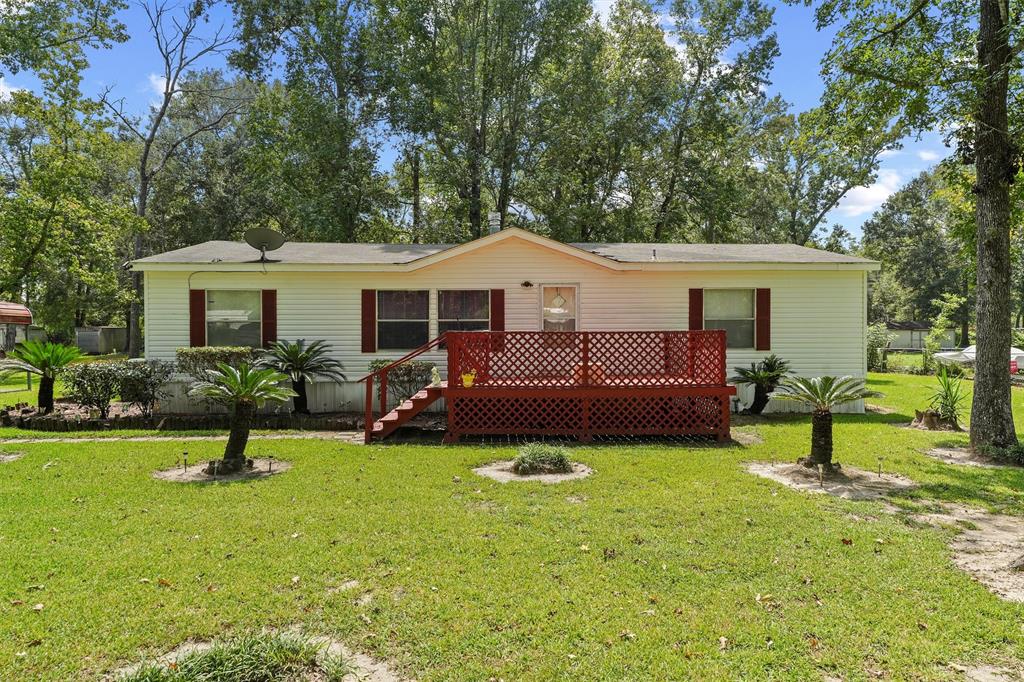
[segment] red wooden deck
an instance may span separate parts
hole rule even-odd
[[[705,435],[723,440],[729,438],[729,399],[737,390],[726,383],[726,350],[724,330],[692,331],[582,332],[450,332],[399,361],[396,365],[442,343],[447,344],[449,380],[441,387],[427,388],[386,415],[381,399],[381,418],[373,422],[372,374],[368,376],[366,441],[385,436],[440,397],[446,399],[448,415],[446,442],[457,442],[461,436],[512,434],[576,437],[587,442],[595,436],[630,435]],[[462,377],[473,373],[472,385]]]
[[[723,439],[729,438],[729,398],[736,390],[726,383],[725,332],[718,330],[693,331],[608,332],[450,332],[447,337],[449,382],[444,392],[448,410],[448,443],[470,434],[521,434],[578,437],[581,441],[604,435],[708,435]],[[470,387],[464,386],[461,377],[475,370],[475,379]]]

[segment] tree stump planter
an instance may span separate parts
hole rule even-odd
[[[937,411],[931,410],[919,411],[915,410],[915,420],[910,424],[914,428],[935,431],[962,431],[962,429],[956,421],[941,418]]]

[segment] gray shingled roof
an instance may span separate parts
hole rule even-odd
[[[268,259],[275,262],[321,264],[397,264],[406,263],[448,249],[451,245],[425,244],[316,243],[287,242],[279,249],[268,253]],[[140,263],[237,263],[258,262],[259,252],[244,242],[209,241],[206,242],[140,259]]]
[[[867,259],[790,244],[689,244],[667,243],[580,243],[572,245],[619,262],[742,263],[867,263],[872,261]]]
[[[671,263],[870,263],[866,259],[788,244],[714,244],[578,243],[573,246],[618,262],[629,263],[656,262]],[[281,248],[267,255],[274,262],[302,264],[403,264],[449,249],[452,245],[434,244],[307,243],[287,241]],[[210,263],[246,263],[259,261],[258,252],[243,242],[209,241],[203,243],[139,259],[139,263],[203,264]]]

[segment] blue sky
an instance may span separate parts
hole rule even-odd
[[[831,34],[816,32],[811,8],[774,2],[776,26],[781,54],[776,60],[768,89],[769,94],[780,94],[799,112],[816,106],[823,88],[818,66],[831,41]],[[120,16],[131,36],[128,42],[107,50],[90,53],[90,67],[85,75],[83,85],[85,92],[98,94],[111,85],[117,97],[124,97],[127,110],[142,113],[160,86],[159,65],[144,13],[135,3]],[[872,186],[854,189],[828,217],[830,223],[842,225],[859,237],[861,225],[882,202],[902,185],[949,153],[938,134],[929,134],[918,140],[908,138],[901,150],[889,153],[883,158],[877,181]],[[18,74],[0,79],[0,93],[11,88],[33,88],[37,84],[29,75]],[[221,4],[203,30],[213,31],[222,23],[230,23],[231,13]],[[613,0],[592,0],[598,13],[605,16]],[[223,59],[213,56],[203,66],[223,66]]]

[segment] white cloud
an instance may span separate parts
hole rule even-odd
[[[150,73],[148,76],[148,81],[149,89],[158,97],[163,97],[165,87],[167,82],[166,78],[155,73]]]
[[[21,89],[6,82],[5,78],[0,77],[0,101],[9,99],[12,93]]]
[[[935,161],[941,158],[940,154],[934,151],[928,150],[920,150],[917,154],[920,159],[926,162],[930,162]]]
[[[879,208],[885,201],[889,197],[901,187],[903,183],[900,173],[892,170],[880,170],[875,184],[865,187],[859,187],[850,191],[839,204],[836,210],[841,215],[847,217],[856,217],[868,214]]]

